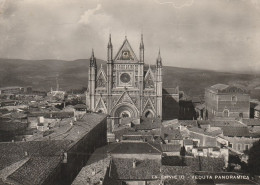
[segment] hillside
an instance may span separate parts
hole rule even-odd
[[[0,59],[0,87],[17,85],[22,86],[32,86],[37,89],[48,90],[52,87],[56,88],[56,76],[58,76],[60,88],[66,90],[83,88],[87,86],[88,71],[89,59],[82,59],[73,61],[53,60],[30,60],[8,59]],[[260,98],[260,90],[254,90],[254,88],[260,86],[260,75],[244,74],[211,71],[207,70],[201,70],[164,66],[163,73],[164,74],[163,81],[163,87],[175,87],[178,85],[181,90],[185,91],[187,94],[192,96],[203,95],[205,87],[218,83],[233,84],[238,84],[243,86],[249,90],[251,90],[251,94],[252,98]],[[98,65],[98,69],[101,63],[105,64],[107,63],[101,60],[97,60]]]

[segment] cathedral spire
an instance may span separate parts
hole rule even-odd
[[[159,51],[156,64],[157,66],[158,67],[162,67],[162,60],[160,52],[160,48],[159,47]]]
[[[111,34],[109,34],[109,40],[107,48],[107,61],[110,62],[113,60],[113,47],[111,39]]]
[[[143,63],[144,61],[144,47],[143,38],[143,34],[141,34],[141,40],[139,49],[140,51],[140,62]]]
[[[109,34],[109,37],[108,48],[112,48],[113,46],[112,45],[111,38],[111,34]]]
[[[140,45],[140,49],[144,49],[143,36],[143,34],[141,34],[141,40]]]
[[[90,67],[96,67],[96,59],[94,55],[94,51],[92,47],[92,52],[90,60]]]

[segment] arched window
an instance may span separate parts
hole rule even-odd
[[[229,110],[225,109],[223,112],[223,117],[229,117]]]
[[[125,118],[129,117],[129,114],[125,112],[123,112],[122,115],[123,118]]]
[[[232,96],[231,99],[232,102],[236,102],[237,101],[237,97],[236,96]]]
[[[152,118],[153,116],[153,114],[149,111],[148,110],[145,114],[145,117],[148,118]]]

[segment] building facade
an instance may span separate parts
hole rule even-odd
[[[126,36],[121,47],[113,58],[113,46],[111,40],[111,36],[110,34],[107,50],[107,63],[106,67],[102,66],[97,71],[97,65],[93,50],[90,60],[88,85],[88,89],[86,97],[86,103],[91,112],[101,112],[110,115],[109,119],[112,125],[117,124],[121,124],[124,120],[131,121],[135,121],[135,123],[140,123],[140,118],[162,118],[162,60],[159,52],[155,67],[149,67],[145,70],[143,37],[142,35],[139,50],[139,57],[136,56]]]
[[[228,119],[229,118],[249,118],[250,106],[250,97],[248,93],[243,89],[235,86],[231,86],[223,84],[217,84],[205,89],[205,99],[206,113],[206,117],[210,119],[213,118],[219,117]]]

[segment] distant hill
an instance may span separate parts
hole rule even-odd
[[[65,90],[76,89],[87,87],[89,60],[87,59],[81,59],[72,61],[54,60],[30,60],[8,59],[0,59],[0,87],[17,85],[22,86],[31,86],[36,89],[49,90],[51,87],[56,88],[56,76],[58,75],[60,88]],[[164,66],[163,71],[163,87],[174,87],[179,86],[180,90],[191,96],[204,95],[204,88],[218,83],[235,84],[241,85],[251,91],[252,98],[260,98],[260,92],[255,88],[260,86],[260,75],[250,74],[242,74],[232,73],[193,69]],[[105,65],[107,63],[102,60],[97,60],[98,65],[98,69],[101,63]]]

